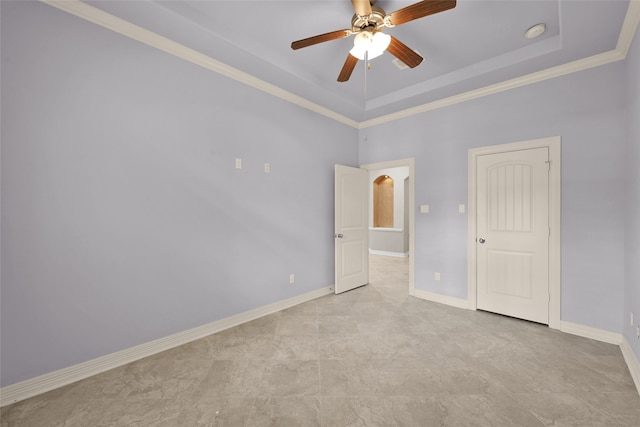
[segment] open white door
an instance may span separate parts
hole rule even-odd
[[[339,165],[335,165],[335,285],[335,294],[350,290],[368,283],[369,266],[368,253],[368,171],[361,169]]]
[[[477,308],[545,324],[549,324],[549,235],[549,156],[547,147],[537,148],[477,156]]]

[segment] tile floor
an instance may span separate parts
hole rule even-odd
[[[484,312],[472,312],[423,301],[408,296],[408,260],[372,255],[371,284],[341,295],[323,297],[1,409],[1,426],[325,426],[329,427],[346,426],[640,426],[640,399],[618,347],[554,331],[544,326]]]

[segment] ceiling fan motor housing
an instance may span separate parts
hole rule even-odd
[[[376,6],[372,6],[372,14],[368,16],[360,16],[356,14],[352,17],[352,32],[359,32],[363,30],[368,27],[373,27],[374,32],[378,27],[384,26],[384,19],[387,13],[381,8]]]

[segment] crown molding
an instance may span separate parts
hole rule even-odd
[[[630,0],[629,4],[615,50],[620,52],[625,59],[627,55],[640,22],[640,0]]]
[[[160,35],[77,0],[39,0],[44,3],[130,38],[217,73],[311,111],[357,129],[362,129],[401,119],[517,88],[573,73],[608,64],[625,59],[640,22],[640,0],[630,0],[616,48],[612,50],[502,82],[385,115],[359,122],[242,71]]]
[[[625,59],[630,47],[640,22],[640,0],[630,0],[616,48],[610,51],[560,65],[502,82],[414,107],[361,122],[358,126],[362,129],[380,124],[405,118],[415,115],[494,94],[550,79],[608,64]]]
[[[375,118],[361,122],[359,127],[362,129],[405,118],[419,114],[491,95],[573,73],[604,65],[624,59],[624,57],[618,50],[614,50],[603,53],[547,69],[522,76],[509,80],[442,99]]]
[[[110,30],[147,45],[156,48],[172,55],[261,91],[349,126],[358,128],[358,122],[334,111],[322,106],[249,74],[158,34],[85,3],[77,0],[40,0],[41,2]]]

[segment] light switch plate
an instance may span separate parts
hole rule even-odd
[[[420,205],[420,213],[429,213],[429,205]]]
[[[465,213],[465,205],[463,204],[459,204],[458,207],[458,212],[461,213]]]
[[[235,161],[235,168],[237,169],[241,169],[242,167],[242,159],[240,158],[236,158]]]

